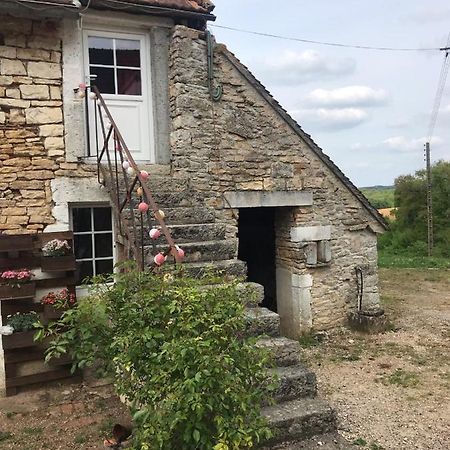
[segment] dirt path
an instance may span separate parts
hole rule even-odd
[[[318,375],[320,394],[336,406],[343,435],[356,445],[372,450],[395,449],[450,450],[450,270],[381,270],[381,289],[384,305],[396,330],[375,336],[362,335],[343,329],[327,335],[321,343],[311,339],[303,340],[305,358]],[[116,421],[126,421],[126,410],[116,399],[107,385],[94,387],[73,385],[24,393],[0,401],[0,450],[50,450],[101,449],[103,437],[107,436]]]
[[[398,449],[445,450],[450,449],[450,270],[433,270],[385,269],[380,271],[380,282],[383,304],[392,322],[394,330],[380,335],[367,336],[342,330],[326,335],[324,340],[316,346],[314,341],[305,340],[305,357],[318,376],[320,393],[337,407],[342,434],[361,448],[378,449]]]

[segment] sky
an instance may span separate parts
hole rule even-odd
[[[450,2],[446,0],[283,0],[214,0],[217,19],[210,28],[219,43],[223,43],[244,63],[324,151],[357,186],[392,185],[397,176],[412,173],[424,167],[424,147],[444,56],[444,52],[384,52],[323,46],[247,34],[213,27],[218,25],[304,39],[362,45],[416,48],[445,46],[450,30]],[[442,99],[441,109],[431,144],[432,161],[450,158],[450,75]]]

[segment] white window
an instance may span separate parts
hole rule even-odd
[[[98,206],[81,206],[71,208],[72,229],[74,236],[74,248],[77,265],[77,285],[80,285],[85,278],[97,275],[113,273],[114,259],[113,230],[112,223],[112,212],[110,207]]]

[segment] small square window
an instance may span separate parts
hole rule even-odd
[[[71,208],[72,226],[74,237],[74,248],[77,264],[77,285],[83,284],[83,280],[87,277],[104,274],[109,274],[113,272],[114,260],[113,230],[112,227],[112,212],[110,207],[75,207]]]

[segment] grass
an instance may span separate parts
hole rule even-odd
[[[320,343],[320,341],[315,335],[311,334],[303,334],[298,340],[300,346],[304,348],[308,348],[316,346]]]
[[[85,444],[87,442],[88,438],[83,434],[79,434],[75,436],[74,441],[75,444]]]
[[[380,267],[401,268],[433,268],[450,269],[450,258],[437,257],[417,256],[395,255],[380,251],[379,254],[378,263]]]
[[[23,432],[29,435],[41,435],[43,432],[43,428],[41,427],[27,427],[23,429]]]
[[[379,209],[382,208],[390,208],[394,207],[394,193],[395,189],[394,186],[389,187],[381,186],[376,186],[374,187],[360,188],[361,191],[371,203],[375,207]]]
[[[377,379],[386,385],[393,385],[403,387],[403,388],[414,387],[418,385],[420,381],[416,373],[399,368],[395,370],[392,374]]]
[[[13,437],[12,433],[8,432],[4,432],[0,431],[0,442],[2,442],[7,440]]]

